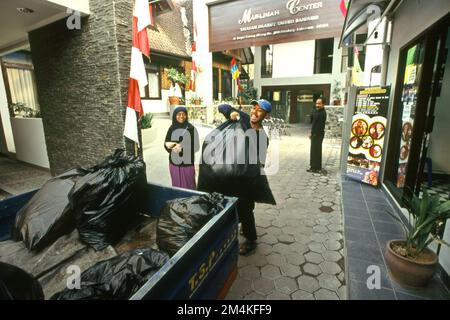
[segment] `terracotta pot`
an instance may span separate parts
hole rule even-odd
[[[170,95],[169,100],[170,105],[178,105],[180,100],[180,98],[176,96],[171,96]]]
[[[387,243],[385,253],[384,255],[386,263],[390,271],[392,277],[396,282],[402,286],[415,288],[419,287],[423,287],[427,285],[435,273],[438,262],[438,256],[432,251],[427,248],[422,252],[420,256],[427,257],[429,261],[416,261],[402,256],[396,253],[391,247],[392,244],[397,243],[405,243],[405,240],[392,240]]]
[[[194,105],[200,105],[201,103],[201,101],[199,100],[194,100]]]

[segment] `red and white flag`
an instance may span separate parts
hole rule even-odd
[[[135,0],[134,12],[133,13],[132,43],[131,60],[127,110],[126,113],[124,131],[124,136],[134,141],[139,145],[136,111],[139,113],[139,118],[143,115],[143,111],[139,88],[145,87],[148,83],[143,56],[141,55],[150,56],[150,50],[147,31],[147,26],[153,25],[152,8],[149,8],[148,0]]]
[[[191,76],[189,86],[189,90],[191,91],[195,91],[196,89],[195,87],[196,81],[197,67],[196,62],[197,58],[196,49],[196,45],[197,31],[195,21],[193,27],[194,35],[192,45],[192,57]]]

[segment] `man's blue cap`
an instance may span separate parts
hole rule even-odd
[[[260,100],[255,100],[251,101],[251,105],[256,106],[254,105],[258,105],[264,110],[268,113],[270,113],[272,110],[272,106],[270,102],[264,99],[258,99]]]

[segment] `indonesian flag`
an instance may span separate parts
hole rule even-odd
[[[195,85],[196,81],[197,67],[196,62],[197,58],[196,49],[196,45],[197,31],[195,23],[194,24],[193,28],[194,30],[194,39],[192,43],[192,60],[191,73],[191,77],[189,85],[189,89],[190,91],[194,91],[196,90]]]
[[[132,43],[131,60],[127,110],[126,113],[124,131],[124,136],[134,141],[139,145],[136,111],[139,113],[139,119],[143,114],[143,110],[140,95],[140,87],[143,88],[148,84],[143,55],[150,57],[150,51],[147,30],[147,26],[153,24],[152,10],[151,5],[149,8],[148,0],[135,0],[135,3],[133,15],[132,38]]]
[[[347,0],[341,0],[340,5],[340,9],[344,17],[346,17],[348,10],[349,1]]]

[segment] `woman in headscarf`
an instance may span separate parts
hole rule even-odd
[[[194,126],[188,122],[188,117],[187,110],[184,106],[179,106],[174,109],[172,116],[172,124],[168,130],[166,135],[164,148],[169,152],[169,168],[172,182],[172,186],[177,187],[195,190],[196,188],[194,160],[195,154],[199,148],[198,132]]]

